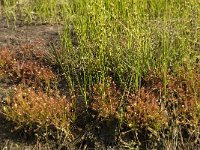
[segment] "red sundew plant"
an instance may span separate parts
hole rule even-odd
[[[198,111],[200,97],[198,95],[199,92],[197,91],[200,91],[200,76],[194,72],[193,71],[192,75],[186,74],[188,73],[182,74],[183,75],[179,78],[172,78],[171,76],[170,82],[167,86],[167,103],[168,103],[166,107],[167,107],[168,111],[173,112],[176,117],[177,122],[178,122],[181,124],[188,124],[192,125],[192,122],[198,122],[199,120],[197,116],[199,116],[200,114]]]
[[[122,119],[123,118],[129,127],[134,128],[142,128],[149,127],[154,129],[159,130],[164,126],[168,125],[169,116],[168,115],[167,110],[162,108],[159,99],[160,97],[152,91],[148,89],[142,88],[135,94],[133,94],[129,93],[129,95],[125,95],[123,101],[122,99],[122,95],[123,95],[121,91],[116,89],[116,87],[115,83],[109,82],[108,83],[102,84],[96,84],[93,88],[92,101],[91,106],[93,110],[97,111],[100,117],[107,118],[111,117],[112,118]],[[122,116],[121,116],[120,111],[119,113],[120,107],[124,107],[125,109]]]
[[[169,117],[166,110],[162,110],[159,101],[159,97],[156,97],[154,93],[150,91],[145,89],[146,88],[141,88],[136,94],[130,95],[128,96],[127,101],[125,116],[125,119],[128,124],[129,127],[134,128],[142,127],[143,128],[149,127],[155,129],[155,130],[159,130],[163,127],[161,126],[167,126]]]
[[[55,79],[55,75],[54,74],[50,69],[46,68],[45,67],[40,65],[36,62],[31,60],[26,60],[28,61],[18,61],[12,66],[12,70],[13,74],[14,74],[19,78],[26,80],[26,79],[31,80],[35,81],[33,82],[38,82],[38,83],[42,80],[46,80],[44,81],[49,82],[51,78],[52,79]]]
[[[1,69],[5,67],[5,65],[7,65],[13,62],[11,61],[14,61],[14,52],[9,50],[10,49],[6,47],[1,49],[0,50],[1,53],[0,54],[1,68]]]
[[[12,83],[18,85],[16,89],[16,93],[12,96],[6,98],[6,102],[3,108],[4,113],[8,119],[13,121],[17,124],[20,129],[24,129],[30,131],[30,132],[38,130],[40,131],[40,128],[43,132],[47,128],[52,128],[65,133],[65,135],[69,134],[69,130],[72,119],[72,106],[72,102],[67,100],[63,95],[62,97],[58,90],[55,90],[52,84],[56,83],[57,77],[52,70],[49,64],[45,63],[46,59],[46,53],[39,50],[35,49],[34,45],[24,45],[20,49],[16,49],[10,50],[6,48],[1,49],[0,58],[0,71],[3,72],[2,77],[6,82]]]
[[[19,125],[27,125],[31,127],[31,126],[35,124],[40,128],[51,126],[55,127],[57,129],[62,130],[66,132],[68,132],[69,127],[71,122],[71,115],[72,117],[71,110],[71,103],[63,96],[50,96],[41,91],[37,91],[37,93],[34,88],[29,88],[25,89],[18,85],[16,93],[11,101],[8,98],[7,104],[4,108],[4,113],[7,117],[9,119],[15,122]]]
[[[27,48],[21,48],[21,51],[11,50],[10,51],[7,47],[1,50],[0,59],[0,68],[3,73],[4,71],[4,74],[5,78],[9,78],[11,80],[9,81],[19,82],[23,82],[26,84],[35,83],[39,85],[43,81],[48,84],[56,79],[56,75],[53,72],[49,66],[45,66],[41,61],[46,56],[40,51],[32,51],[32,46],[25,47]]]
[[[19,50],[16,50],[16,58],[20,60],[29,60],[27,59],[36,60],[38,62],[42,63],[46,60],[45,57],[47,54],[47,50],[44,50],[42,46],[45,44],[45,41],[41,39],[36,39],[36,40],[28,44],[21,45],[19,48]]]
[[[120,100],[122,95],[120,91],[116,89],[116,85],[113,81],[112,83],[110,78],[108,81],[108,83],[102,84],[102,83],[94,85],[92,95],[92,101],[91,105],[92,109],[98,112],[101,117],[107,118],[112,117],[120,119],[119,118],[119,114],[118,110],[120,106]]]

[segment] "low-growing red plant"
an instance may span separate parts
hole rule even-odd
[[[107,83],[103,84],[101,83],[94,85],[92,95],[91,105],[92,109],[98,112],[100,116],[100,117],[107,118],[111,117],[112,118],[118,118],[119,120],[119,112],[120,102],[122,95],[120,91],[116,89],[116,85],[113,81],[112,83],[110,78]]]
[[[60,130],[68,131],[71,121],[71,115],[72,117],[71,110],[71,105],[72,103],[65,98],[67,97],[56,95],[54,94],[53,96],[45,94],[44,92],[39,90],[35,92],[35,89],[31,88],[26,88],[26,89],[20,86],[18,86],[15,94],[12,100],[7,101],[7,105],[5,106],[4,107],[4,113],[7,117],[8,118],[13,121],[20,125],[27,125],[31,127],[31,126],[35,124],[39,127],[37,128],[42,128],[52,126]]]
[[[21,50],[10,50],[7,48],[2,49],[0,55],[0,69],[3,74],[4,78],[8,78],[11,82],[19,82],[17,83],[23,82],[23,83],[32,85],[32,84],[36,85],[40,85],[43,81],[47,84],[48,84],[56,79],[56,75],[53,72],[49,66],[44,65],[41,61],[41,59],[45,59],[45,55],[41,53],[39,52],[41,51],[34,51],[32,50],[33,44],[31,47],[25,48],[21,48]]]
[[[125,119],[129,126],[129,127],[136,128],[144,128],[149,127],[158,130],[160,130],[162,126],[167,126],[168,124],[168,115],[166,110],[162,108],[159,101],[159,97],[156,97],[155,94],[147,89],[143,88],[141,88],[136,94],[128,95],[126,108]]]

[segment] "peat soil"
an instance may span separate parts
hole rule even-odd
[[[40,49],[48,50],[50,47],[49,43],[55,43],[55,44],[59,42],[59,37],[58,30],[59,26],[57,25],[42,24],[38,25],[30,24],[32,25],[23,25],[20,23],[16,23],[14,27],[14,25],[7,25],[6,19],[2,17],[1,19],[0,17],[0,53],[2,48],[9,48],[10,50],[15,49],[17,49],[24,45],[29,44],[37,44],[37,48]],[[33,139],[28,139],[23,135],[19,133],[13,132],[14,130],[14,124],[11,122],[6,120],[4,116],[1,111],[3,106],[2,103],[7,95],[8,95],[12,94],[13,90],[16,86],[14,85],[7,84],[7,82],[0,79],[0,113],[0,149],[5,149],[5,150],[9,149],[13,150],[14,149],[23,149],[27,150],[32,149],[52,149],[52,147],[48,145],[39,143]]]

